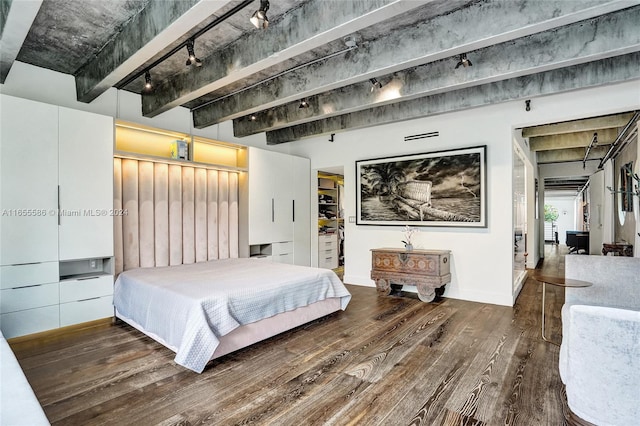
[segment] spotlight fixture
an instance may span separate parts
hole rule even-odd
[[[150,72],[148,71],[149,70],[145,71],[145,82],[144,89],[148,91],[152,89],[152,84]]]
[[[465,68],[473,65],[469,59],[467,57],[464,53],[459,56],[459,61],[455,67],[455,69],[457,69],[461,66],[465,67]]]
[[[299,109],[306,108],[310,107],[309,106],[309,103],[305,100],[301,100],[299,107]]]
[[[269,21],[266,14],[268,10],[270,5],[268,0],[260,0],[260,8],[254,13],[250,19],[250,21],[256,28],[268,29]]]
[[[189,39],[186,45],[188,52],[189,57],[188,58],[186,62],[187,67],[193,64],[194,64],[198,67],[202,67],[202,63],[200,59],[195,56],[194,47],[194,41],[193,39]]]
[[[257,120],[257,116],[255,114],[251,114],[249,117],[250,122],[251,121],[255,121]]]
[[[371,88],[370,91],[372,92],[378,89],[381,89],[382,87],[382,83],[380,82],[375,78],[372,78],[369,80],[371,84]]]

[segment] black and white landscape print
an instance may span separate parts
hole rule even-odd
[[[363,225],[394,225],[486,227],[486,191],[485,186],[486,146],[379,159],[356,161],[358,185],[357,192],[357,223]]]

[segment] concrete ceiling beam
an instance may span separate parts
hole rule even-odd
[[[622,114],[599,117],[585,119],[537,126],[530,127],[522,129],[522,137],[528,138],[542,136],[570,133],[582,131],[599,131],[600,129],[617,128],[624,127],[632,117],[633,113]]]
[[[0,83],[4,83],[36,17],[43,0],[10,0],[2,2],[2,9],[0,27]]]
[[[640,32],[636,31],[640,16],[640,6],[635,8],[598,17],[586,23],[582,22],[489,47],[466,54],[476,66],[456,69],[457,58],[448,58],[394,74],[386,78],[377,78],[385,86],[372,92],[370,82],[360,83],[307,98],[309,107],[301,109],[298,101],[276,107],[256,115],[257,119],[253,121],[238,119],[234,120],[234,136],[240,137],[348,113],[372,107],[488,83],[578,64],[640,50]],[[217,109],[218,119],[224,120],[223,111]],[[550,46],[562,46],[552,50]]]
[[[536,154],[537,164],[564,162],[583,161],[586,153],[586,148],[571,148],[560,150],[538,151]],[[590,150],[587,160],[598,160],[604,157],[608,149],[608,146],[598,146]]]
[[[637,65],[640,61],[640,52],[629,54],[536,74],[430,96],[423,98],[371,108],[349,114],[311,122],[266,133],[267,144],[278,144],[320,135],[420,118],[443,113],[458,111],[480,106],[565,92],[573,90],[632,80],[640,79],[640,69]]]
[[[167,48],[167,46],[173,45],[198,25],[232,1],[228,0],[211,1],[207,0],[184,0],[180,1],[160,2],[152,1],[123,28],[116,37],[104,46],[94,59],[79,69],[75,76],[77,97],[78,101],[89,103]]]
[[[379,0],[357,1],[329,1],[317,0],[309,2],[285,15],[280,22],[272,24],[267,31],[258,31],[247,34],[220,51],[201,59],[204,65],[195,72],[185,72],[160,84],[154,92],[142,95],[143,116],[152,117],[268,68],[282,63],[334,40],[339,40],[361,29],[368,27],[423,6],[434,0]]]
[[[598,171],[599,160],[589,160],[584,165],[581,159],[580,161],[560,163],[555,163],[541,164],[538,166],[539,176],[543,180],[547,178],[571,178],[581,176],[590,176]]]
[[[591,18],[629,6],[629,2],[610,1],[584,2],[550,1],[521,1],[478,2],[448,14],[441,15],[433,19],[377,39],[343,57],[334,57],[313,65],[313,69],[297,69],[265,84],[247,90],[230,98],[226,98],[194,110],[194,127],[202,128],[216,123],[312,96],[328,90],[332,90],[392,73],[519,38]]]
[[[533,137],[529,139],[531,151],[539,151],[583,147],[588,147],[592,141],[594,133],[597,133],[597,139],[598,145],[609,145],[613,143],[619,132],[615,129],[600,129],[596,131],[589,131],[554,135]]]

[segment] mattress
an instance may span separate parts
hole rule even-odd
[[[239,327],[304,307],[329,298],[339,298],[341,309],[345,309],[352,296],[332,270],[276,263],[260,259],[244,259],[226,259],[178,266],[134,269],[121,273],[115,283],[114,300],[116,315],[176,352],[175,362],[196,372],[202,372],[218,347],[221,338]]]

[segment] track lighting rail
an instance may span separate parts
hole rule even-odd
[[[254,0],[245,0],[212,21],[204,27],[199,30],[189,38],[173,48],[148,66],[131,75],[121,83],[119,83],[115,86],[117,89],[121,89],[125,87],[133,81],[165,60],[186,46],[191,42],[195,41],[195,39],[208,31],[226,20],[248,6],[250,4],[254,2]]]

